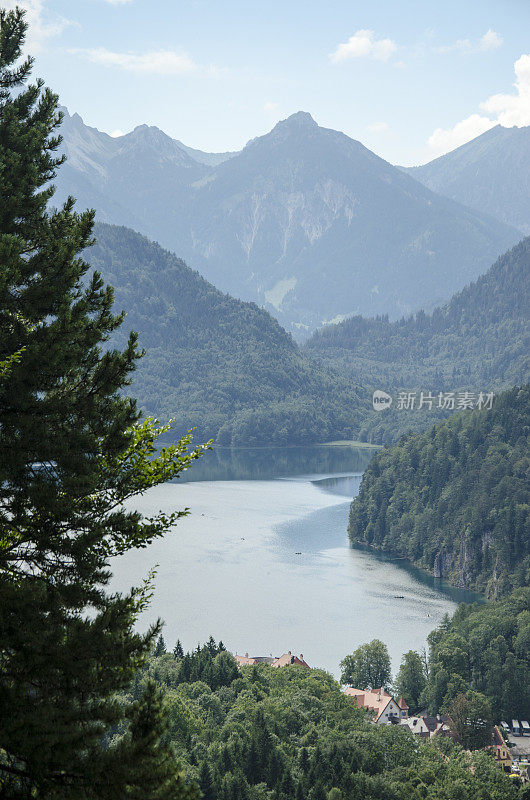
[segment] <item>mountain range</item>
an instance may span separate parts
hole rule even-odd
[[[471,141],[425,165],[406,169],[409,174],[432,190],[517,228],[526,234],[530,233],[530,126],[508,128],[497,125]]]
[[[277,124],[270,133],[252,140],[240,153],[206,154],[189,148],[155,128],[143,125],[116,139],[85,125],[79,116],[66,114],[61,131],[68,160],[57,175],[55,204],[71,194],[78,198],[78,207],[95,207],[100,220],[132,227],[177,253],[223,291],[265,307],[289,330],[299,336],[324,324],[356,314],[388,314],[393,320],[420,308],[432,309],[486,270],[492,261],[521,237],[518,230],[436,193],[344,134],[319,127],[309,114],[300,112]]]

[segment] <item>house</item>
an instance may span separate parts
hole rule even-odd
[[[309,665],[306,663],[302,654],[298,657],[292,654],[290,650],[288,652],[277,658],[271,663],[271,667],[280,667],[290,665],[299,665],[309,669]]]
[[[364,708],[374,713],[375,722],[379,724],[390,724],[398,722],[401,718],[402,710],[390,694],[383,687],[373,690],[363,690],[350,687],[345,690],[345,694],[353,698],[356,704],[360,708]]]
[[[496,760],[506,771],[510,772],[513,764],[513,760],[508,746],[503,736],[499,727],[495,725],[492,731],[492,744],[487,748],[492,751]]]
[[[430,738],[431,734],[430,728],[427,725],[424,720],[422,716],[413,716],[402,720],[401,724],[407,727],[416,735],[423,739],[427,739]]]
[[[251,665],[267,664],[273,667],[280,667],[290,665],[299,665],[309,669],[310,667],[305,661],[301,653],[299,657],[288,651],[288,652],[279,657],[265,656],[258,656],[250,657],[248,653],[243,656],[236,653],[234,656],[236,662],[239,667]]]
[[[265,663],[271,665],[276,659],[272,656],[258,656],[250,657],[247,651],[244,656],[242,655],[235,654],[234,657],[238,666],[256,665]]]
[[[235,653],[234,658],[238,666],[238,667],[250,665],[254,665],[258,663],[255,657],[249,657],[248,651],[244,656],[236,654]]]
[[[449,718],[444,715],[432,716],[425,714],[409,717],[401,720],[401,724],[408,727],[414,734],[419,736],[424,739],[431,738],[435,736],[451,736],[451,731],[449,725]]]
[[[402,695],[398,701],[398,705],[401,711],[401,718],[403,719],[408,718],[409,712],[409,707],[406,703],[403,697]]]

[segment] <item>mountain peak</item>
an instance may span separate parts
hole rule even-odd
[[[283,129],[287,128],[292,129],[309,129],[319,127],[309,112],[302,111],[298,111],[287,118],[278,122],[274,129]]]

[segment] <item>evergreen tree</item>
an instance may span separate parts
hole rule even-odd
[[[202,794],[203,800],[215,800],[216,794],[211,770],[207,762],[203,762],[201,766],[199,781],[199,786]]]
[[[165,641],[161,633],[156,642],[154,653],[154,656],[157,657],[164,655],[167,651]]]
[[[184,657],[184,653],[182,645],[180,641],[180,639],[178,639],[175,646],[173,651],[174,653],[175,658],[181,659]]]
[[[113,294],[96,272],[90,276],[80,253],[91,243],[93,213],[75,213],[73,198],[57,211],[46,211],[54,189],[49,183],[63,159],[54,155],[61,140],[55,132],[61,120],[56,96],[39,82],[27,84],[33,60],[20,60],[26,29],[23,11],[0,11],[0,363],[9,362],[0,372],[0,780],[4,797],[99,800],[141,796],[142,800],[184,797],[188,795],[171,753],[162,743],[166,715],[159,695],[148,687],[133,705],[116,702],[116,692],[127,688],[152,647],[161,627],[155,624],[144,636],[134,632],[134,622],[150,596],[149,582],[123,596],[108,593],[109,559],[162,535],[185,511],[146,519],[123,507],[129,498],[171,478],[192,464],[203,449],[189,451],[190,436],[156,456],[156,437],[163,431],[150,420],[140,422],[136,404],[121,393],[140,354],[133,334],[122,352],[103,347],[123,318],[112,313]],[[106,748],[111,730],[117,733]]]

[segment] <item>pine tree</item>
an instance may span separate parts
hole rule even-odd
[[[201,766],[199,781],[199,785],[202,795],[203,800],[215,800],[215,796],[216,796],[213,779],[211,770],[207,762],[203,762]]]
[[[179,639],[178,639],[175,646],[173,651],[175,658],[181,659],[184,657],[184,653],[182,645]]]
[[[189,451],[190,436],[156,456],[156,437],[166,429],[149,420],[141,421],[134,402],[121,394],[140,354],[133,334],[123,352],[103,348],[123,317],[112,313],[113,294],[97,273],[91,275],[80,254],[91,242],[93,212],[75,213],[73,198],[58,210],[46,211],[54,190],[49,184],[63,159],[54,155],[61,141],[55,132],[61,120],[57,97],[40,82],[27,84],[33,60],[20,61],[26,29],[23,11],[0,11],[0,362],[9,366],[0,370],[0,783],[4,797],[97,800],[140,797],[144,800],[186,797],[195,790],[185,787],[171,753],[161,743],[165,714],[160,697],[149,688],[129,707],[116,701],[116,693],[127,688],[150,651],[161,627],[155,624],[144,636],[134,632],[134,622],[150,596],[150,582],[124,596],[108,594],[109,559],[162,535],[185,511],[144,520],[139,513],[124,510],[124,501],[186,470],[203,450]]]
[[[157,657],[164,655],[167,651],[165,641],[161,633],[156,642],[154,652],[154,656]]]

